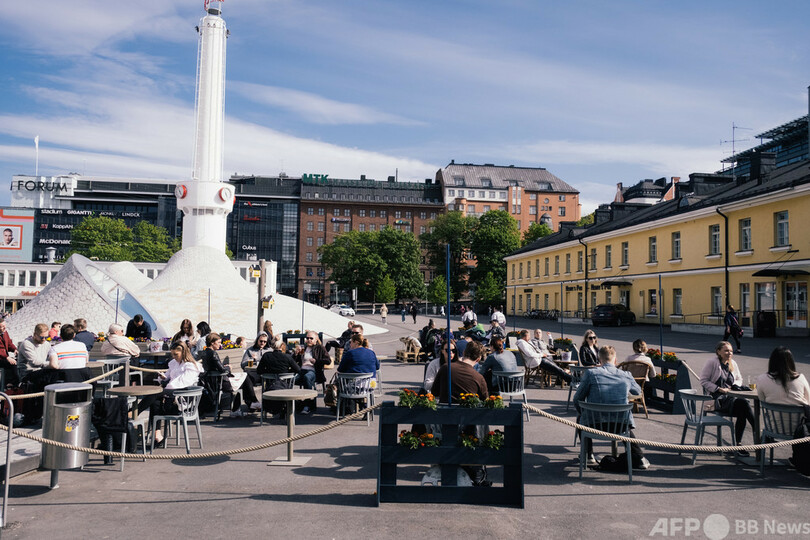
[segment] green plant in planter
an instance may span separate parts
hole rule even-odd
[[[677,381],[677,374],[656,374],[655,379],[664,383],[667,384],[675,385]]]
[[[426,408],[436,410],[437,408],[437,404],[434,395],[431,393],[418,393],[409,389],[402,389],[399,393],[399,407],[418,408]]]
[[[491,448],[489,449],[499,450],[503,447],[504,441],[504,435],[502,431],[498,430],[494,430],[486,434],[482,442],[481,446],[485,448]]]
[[[459,443],[462,447],[470,449],[474,449],[478,447],[479,440],[476,436],[471,434],[461,433],[459,436]]]
[[[573,347],[573,341],[568,338],[556,338],[554,341],[554,349],[569,350]]]
[[[662,360],[666,362],[678,362],[680,361],[676,354],[671,352],[665,352],[661,357]]]
[[[481,400],[477,394],[473,393],[464,393],[460,394],[459,403],[460,406],[466,408],[476,408],[481,406],[482,404]]]
[[[425,433],[420,435],[412,431],[402,430],[400,433],[399,444],[404,447],[412,450],[416,450],[423,447],[434,447],[439,445],[439,442],[432,433]]]
[[[490,409],[503,409],[504,407],[503,398],[499,395],[490,395],[484,402],[484,407]]]

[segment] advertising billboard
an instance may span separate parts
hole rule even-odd
[[[0,262],[32,262],[32,255],[34,228],[34,211],[29,209],[7,208],[0,208]]]

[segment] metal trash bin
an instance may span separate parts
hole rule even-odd
[[[92,412],[92,401],[93,389],[92,385],[83,383],[59,383],[46,386],[44,390],[44,404],[42,430],[44,438],[82,447],[89,447]],[[46,469],[57,470],[64,470],[80,468],[87,464],[89,455],[84,452],[69,450],[43,443],[41,454],[41,466]]]

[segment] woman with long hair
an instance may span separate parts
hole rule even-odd
[[[794,359],[791,350],[784,346],[779,346],[773,350],[769,358],[768,371],[757,378],[756,383],[756,388],[759,399],[768,403],[790,405],[810,405],[810,386],[804,375],[797,372]]]
[[[331,358],[319,338],[315,331],[309,330],[305,333],[304,344],[296,347],[294,357],[301,369],[296,378],[296,384],[301,384],[308,389],[315,388],[315,385],[326,382],[326,378],[324,372],[324,367],[331,362]],[[315,409],[317,400],[304,400],[303,405],[302,414],[311,414]]]
[[[206,321],[202,321],[197,324],[195,333],[196,339],[194,344],[191,348],[191,352],[195,359],[200,360],[201,358],[201,354],[207,345],[207,336],[211,333],[211,329]]]
[[[579,350],[579,362],[581,366],[599,366],[598,351],[599,349],[597,336],[593,330],[590,329],[585,332],[581,346]]]
[[[257,336],[252,345],[245,350],[240,364],[243,371],[247,373],[255,386],[261,384],[261,380],[259,375],[256,370],[248,368],[256,368],[264,354],[272,350],[269,340],[269,335],[262,330]]]
[[[200,367],[194,359],[187,344],[182,341],[175,341],[171,346],[170,350],[172,358],[164,375],[159,375],[159,380],[165,391],[159,396],[150,396],[144,399],[139,405],[139,411],[150,409],[150,424],[152,415],[173,414],[179,413],[173,395],[173,390],[182,389],[197,385],[201,371]],[[155,447],[163,447],[164,439],[161,429],[156,428],[153,434]]]
[[[250,404],[250,409],[256,411],[261,410],[261,405],[257,400],[253,386],[253,382],[245,374],[244,378],[234,376],[231,372],[229,368],[223,365],[219,356],[218,352],[222,347],[222,339],[219,334],[212,332],[206,336],[207,348],[201,353],[201,358],[206,374],[211,373],[225,373],[222,383],[222,389],[223,393],[233,393],[234,389],[229,379],[232,377],[239,383],[237,389],[241,390],[245,403]],[[238,400],[233,399],[232,402],[232,416],[242,416]]]
[[[179,331],[173,336],[171,341],[172,343],[180,341],[186,342],[189,347],[193,347],[198,338],[194,331],[194,327],[189,319],[184,319],[181,323]]]
[[[733,359],[733,347],[728,341],[719,341],[715,348],[715,356],[706,362],[700,376],[700,382],[705,392],[711,395],[715,400],[715,412],[736,418],[735,431],[737,445],[741,443],[747,421],[754,428],[754,414],[747,399],[728,395],[729,390],[743,390],[743,379],[738,365]],[[739,450],[740,455],[747,455],[747,451]]]

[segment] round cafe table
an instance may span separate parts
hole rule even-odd
[[[123,396],[130,396],[135,398],[135,402],[132,410],[133,418],[137,417],[138,404],[138,400],[146,396],[161,394],[163,391],[163,386],[157,386],[148,385],[140,386],[131,386],[127,385],[114,387],[108,390],[108,394]]]
[[[270,390],[262,393],[262,399],[273,401],[282,401],[287,403],[286,411],[287,427],[287,436],[292,437],[294,433],[295,418],[294,415],[295,401],[313,399],[317,397],[317,391],[310,389],[281,389],[279,390]],[[280,465],[295,466],[302,465],[309,461],[310,457],[294,457],[293,441],[287,442],[287,455],[286,459],[282,457],[272,461],[267,465]]]

